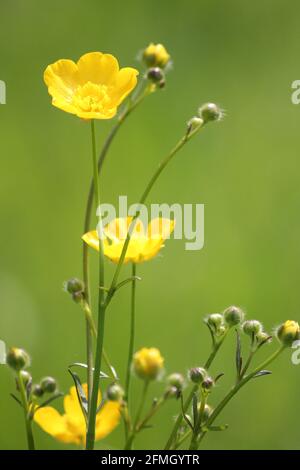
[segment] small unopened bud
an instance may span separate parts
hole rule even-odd
[[[176,388],[180,390],[183,388],[184,384],[184,378],[182,374],[178,373],[173,373],[167,377],[167,383],[171,386]]]
[[[293,344],[293,342],[300,339],[300,327],[298,323],[294,321],[288,320],[285,323],[280,326],[277,330],[277,336],[280,341],[284,346],[291,347]]]
[[[255,335],[255,336],[262,332],[263,328],[262,324],[259,321],[255,320],[248,320],[244,322],[242,326],[243,331],[245,334],[250,336]]]
[[[263,331],[259,332],[256,336],[256,337],[259,343],[268,342],[268,343],[272,341],[272,337],[267,333]]]
[[[84,290],[84,285],[82,281],[76,278],[69,279],[71,280],[66,281],[66,290],[71,294],[72,294],[79,292],[83,292]]]
[[[187,126],[187,130],[188,134],[198,129],[203,125],[204,121],[200,117],[194,116],[188,121]]]
[[[170,60],[170,56],[165,48],[162,44],[155,44],[151,43],[144,51],[143,53],[143,57],[144,61],[148,68],[149,67],[159,67],[164,68]]]
[[[11,348],[8,352],[6,357],[6,361],[7,365],[16,371],[19,371],[28,367],[29,367],[30,363],[30,358],[28,354],[25,350],[18,348]]]
[[[207,404],[205,404],[205,405],[202,416],[202,421],[205,422],[206,422],[212,413],[213,412],[213,408]],[[198,410],[200,413],[201,405],[201,401],[198,405]]]
[[[108,400],[113,401],[121,402],[123,400],[125,393],[123,389],[119,384],[115,383],[114,383],[110,385],[109,386],[106,392]]]
[[[207,377],[207,371],[203,368],[199,367],[195,367],[195,368],[190,369],[189,374],[190,380],[195,383],[198,384],[202,384],[202,383]]]
[[[165,76],[163,71],[158,67],[152,67],[154,68],[150,68],[147,73],[147,78],[152,82],[156,84],[158,84],[163,80],[165,80]]]
[[[21,370],[20,373],[20,378],[22,381],[25,388],[32,382],[32,378],[29,372],[25,370]],[[17,378],[16,380],[16,385],[18,391],[19,389],[19,384]]]
[[[221,110],[216,104],[212,103],[206,103],[199,108],[198,112],[199,116],[203,119],[204,123],[208,123],[207,122],[220,120],[222,116],[222,112]]]
[[[134,354],[133,361],[133,368],[136,374],[141,378],[145,380],[153,380],[157,379],[163,369],[164,359],[161,355],[160,351],[156,348],[142,348]]]
[[[176,398],[176,399],[180,397],[181,391],[180,389],[175,386],[168,386],[165,391],[164,396],[166,398]]]
[[[40,383],[41,388],[44,393],[53,393],[56,391],[57,385],[56,381],[54,378],[50,377],[46,377],[42,379]]]
[[[216,313],[215,314],[211,314],[208,316],[206,322],[207,320],[208,325],[216,329],[218,329],[223,323],[224,319],[222,314]]]
[[[244,317],[244,312],[239,308],[235,306],[231,306],[226,309],[223,313],[225,322],[229,327],[235,326],[239,324],[243,321]]]
[[[34,384],[32,388],[32,393],[35,397],[39,397],[38,398],[43,396],[44,392],[42,388],[39,384]]]
[[[209,391],[213,388],[215,384],[214,380],[210,377],[208,377],[203,381],[202,386],[202,388],[205,390]]]

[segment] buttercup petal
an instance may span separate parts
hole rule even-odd
[[[109,85],[119,71],[119,65],[117,59],[113,55],[109,54],[104,54],[100,52],[92,52],[85,54],[79,59],[77,63],[80,83],[83,84],[87,82],[91,82],[95,84],[100,84]]]
[[[78,69],[76,64],[71,60],[65,59],[61,59],[47,67],[44,73],[44,80],[48,88],[49,94],[57,99],[65,98],[66,100],[70,102],[72,98],[73,93],[76,88],[78,84]]]
[[[96,420],[95,439],[97,440],[101,439],[105,437],[114,430],[119,423],[121,415],[120,412],[120,405],[118,402],[108,401],[103,407],[97,415]]]
[[[148,230],[147,234],[149,238],[154,239],[156,238],[161,239],[159,238],[165,239],[169,238],[169,237],[173,231],[175,226],[175,221],[170,219],[162,218],[154,218],[148,225]]]
[[[139,73],[136,69],[128,67],[124,67],[126,68],[122,68],[114,78],[112,85],[114,86],[114,90],[112,94],[112,97],[115,104],[118,105],[124,100],[129,93],[133,90],[137,83],[137,77]]]
[[[78,440],[69,430],[64,416],[60,415],[57,410],[52,407],[42,407],[37,410],[34,415],[34,421],[46,432],[58,440],[65,443],[78,443]]]

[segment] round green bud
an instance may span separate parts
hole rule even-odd
[[[41,388],[44,393],[53,393],[55,392],[57,388],[57,384],[55,379],[52,377],[46,377],[41,380],[40,385]]]
[[[27,371],[25,370],[21,370],[20,373],[21,379],[25,387],[29,384],[32,380],[31,374]]]
[[[223,313],[224,319],[226,324],[231,327],[239,324],[243,321],[244,317],[244,315],[243,311],[239,308],[235,306],[229,306]]]
[[[207,321],[208,325],[216,329],[220,329],[219,328],[223,323],[224,319],[222,314],[216,313],[215,314],[211,314],[207,317]]]
[[[204,407],[202,418],[204,423],[209,418],[213,411],[213,408],[207,404],[205,404],[205,409]],[[201,405],[201,401],[198,405],[198,411],[200,411]]]
[[[215,121],[220,120],[222,116],[222,112],[221,110],[216,104],[212,103],[206,103],[199,108],[198,112],[199,116],[203,119],[204,123],[206,123],[210,121]]]
[[[119,402],[123,400],[125,394],[123,389],[119,384],[115,383],[110,385],[109,386],[106,392],[108,400],[112,401],[116,401]]]
[[[81,292],[81,294],[84,290],[84,285],[82,281],[76,278],[72,278],[66,282],[66,290],[71,294],[75,294],[79,292]]]
[[[26,368],[30,366],[30,358],[28,354],[25,350],[18,348],[10,348],[7,354],[6,358],[6,362],[9,367],[16,371],[19,371]]]
[[[298,323],[294,321],[288,320],[285,323],[280,326],[277,330],[277,336],[279,340],[283,345],[287,347],[291,347],[293,344],[293,342],[300,339],[300,327]]]
[[[75,303],[80,303],[84,298],[84,293],[82,292],[76,292],[72,294],[72,299],[73,299]]]
[[[156,84],[158,84],[166,79],[163,71],[158,67],[153,67],[149,69],[147,73],[147,78],[152,82]]]
[[[255,336],[262,332],[263,328],[262,324],[259,321],[255,320],[248,320],[244,322],[242,326],[243,332],[247,335],[251,336],[254,334]]]
[[[267,333],[263,331],[260,331],[256,336],[257,340],[261,343],[264,342],[268,342],[268,343],[272,341],[272,337]]]
[[[195,368],[190,369],[189,374],[190,379],[193,383],[200,384],[207,378],[207,371],[203,368],[199,367],[195,367]]]
[[[43,396],[44,392],[42,388],[39,384],[34,384],[32,388],[32,393],[35,397],[39,397],[38,398]]]
[[[167,377],[167,383],[171,386],[176,388],[180,390],[183,388],[184,384],[184,378],[182,374],[178,373],[173,373]]]
[[[187,125],[187,129],[188,133],[190,133],[198,129],[203,125],[204,121],[200,117],[194,116],[188,121]]]

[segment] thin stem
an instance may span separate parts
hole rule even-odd
[[[138,427],[137,426],[140,419],[140,417],[142,413],[146,399],[147,394],[150,382],[147,379],[145,382],[144,380],[144,385],[140,403],[136,416],[134,423],[132,432],[127,441],[125,445],[124,451],[125,450],[130,450],[132,447],[133,442],[138,431]]]
[[[131,289],[131,306],[130,329],[130,334],[129,347],[127,365],[126,377],[125,394],[125,399],[128,405],[129,399],[130,388],[131,370],[131,364],[134,350],[135,330],[136,300],[136,278],[135,280],[136,274],[136,264],[132,262],[132,280],[133,278]]]
[[[152,406],[150,410],[143,420],[138,424],[137,428],[137,432],[139,432],[157,412],[165,402],[167,400],[163,397],[153,406]]]
[[[94,181],[94,193],[98,219],[99,243],[99,278],[98,301],[98,325],[96,351],[94,372],[93,377],[93,381],[92,392],[89,410],[87,435],[86,438],[86,449],[91,451],[94,447],[95,435],[95,427],[96,419],[99,384],[101,368],[101,363],[103,351],[105,316],[104,291],[104,261],[103,238],[103,233],[102,220],[100,206],[100,195],[98,177],[98,167],[96,153],[95,125],[93,119],[91,122],[92,150],[93,161]]]
[[[204,368],[208,370],[210,367],[225,339],[227,335],[227,331],[220,341],[214,344],[213,348],[204,366]],[[177,434],[183,418],[181,413],[177,418],[177,419],[166,445],[164,449],[167,450],[171,448],[173,442],[177,435]],[[195,385],[191,391],[190,394],[186,400],[183,408],[185,413],[186,413],[193,399],[194,394],[198,392],[198,385]]]
[[[197,417],[196,424],[193,433],[189,449],[193,450],[197,449],[197,443],[198,437],[201,427],[203,415],[204,412],[207,399],[207,394],[206,394],[202,392],[201,395],[201,400],[199,413]]]
[[[143,92],[139,95],[128,106],[120,116],[110,132],[105,142],[99,157],[97,165],[98,169],[98,173],[99,175],[111,144],[122,124],[131,113],[143,100],[150,92],[147,86]],[[90,402],[92,390],[93,372],[93,355],[92,332],[88,320],[86,320],[86,340],[87,362],[88,368],[87,373],[87,377],[89,401]],[[83,241],[83,277],[85,292],[85,298],[88,304],[90,303],[89,269],[89,246]],[[84,233],[88,232],[90,228],[94,194],[94,178],[92,178],[89,189],[85,213],[84,226]]]
[[[250,374],[243,378],[240,382],[236,384],[215,409],[209,418],[206,423],[207,428],[212,425],[215,420],[224,408],[237,393],[241,388],[245,385],[259,372],[263,370],[281,354],[285,347],[280,347],[277,351],[257,367]],[[201,436],[198,443],[198,447],[201,442],[208,431],[204,431]]]
[[[21,373],[22,372],[18,372],[17,376],[17,380],[21,398],[22,406],[23,406],[25,423],[26,431],[27,438],[28,450],[35,450],[34,440],[33,436],[31,422],[32,424],[29,414],[29,407],[26,392],[22,378]]]
[[[163,171],[177,153],[190,139],[193,136],[200,130],[200,128],[192,132],[187,132],[179,141],[167,156],[162,161],[157,169],[154,173],[146,187],[140,199],[137,210],[133,217],[130,225],[128,231],[116,269],[114,274],[110,288],[107,295],[107,302],[109,302],[114,293],[118,280],[120,273],[126,254],[129,244],[132,230],[133,230],[137,219],[140,213],[140,206],[145,203],[146,200],[155,183]]]

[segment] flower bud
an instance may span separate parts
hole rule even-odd
[[[291,347],[294,341],[299,340],[300,338],[300,327],[298,323],[294,321],[288,320],[285,323],[280,326],[277,330],[277,336],[278,338],[284,346]]]
[[[213,412],[213,408],[207,404],[205,404],[205,405],[202,416],[202,421],[205,422],[207,421],[209,417],[212,413]],[[201,401],[198,405],[198,412],[200,412],[201,405]]]
[[[262,332],[263,328],[262,324],[259,321],[255,320],[248,320],[244,322],[242,326],[243,331],[245,334],[250,336],[255,335],[255,336]]]
[[[187,133],[189,134],[194,131],[198,129],[203,125],[204,121],[200,117],[194,116],[188,121],[187,126]]]
[[[165,391],[164,396],[166,398],[179,398],[181,393],[181,389],[180,389],[175,386],[168,386]]]
[[[180,390],[183,388],[184,384],[184,378],[182,374],[178,373],[173,373],[167,377],[167,383],[171,386],[176,388]]]
[[[207,371],[203,368],[199,367],[195,367],[195,368],[190,369],[189,374],[190,379],[193,383],[200,384],[207,378]]]
[[[258,341],[258,342],[262,343],[263,342],[268,342],[268,343],[272,341],[272,337],[267,333],[263,331],[259,332],[256,336],[256,337]]]
[[[148,380],[155,380],[159,375],[163,368],[164,359],[161,355],[160,351],[156,348],[142,348],[134,354],[133,361],[133,368],[135,372],[141,379]]]
[[[206,320],[209,326],[213,327],[214,329],[218,330],[219,328],[223,323],[224,319],[222,314],[216,313],[215,314],[211,314],[208,316]]]
[[[30,358],[28,354],[25,350],[18,348],[11,348],[8,352],[6,357],[6,361],[7,365],[16,371],[19,371],[28,367],[29,367],[30,363]]]
[[[120,402],[123,400],[125,393],[123,389],[119,384],[115,383],[109,385],[106,391],[107,396],[108,400],[113,401]]]
[[[147,73],[147,78],[154,83],[158,83],[165,79],[165,76],[163,71],[158,67],[153,67],[149,69]]]
[[[223,313],[225,322],[229,327],[235,326],[239,324],[243,321],[244,315],[243,311],[239,308],[235,306],[231,306],[226,309]]]
[[[68,291],[71,295],[72,294],[79,292],[83,292],[84,290],[84,285],[82,281],[76,278],[71,278],[73,279],[67,280],[65,285],[66,287],[67,293]]]
[[[25,388],[29,385],[31,384],[32,380],[31,374],[25,370],[21,370],[20,373],[20,378],[22,381]],[[20,389],[19,383],[17,378],[16,381],[16,386],[17,390],[21,390]]]
[[[198,112],[199,116],[203,119],[204,123],[206,123],[210,121],[215,121],[220,120],[222,116],[222,112],[221,110],[216,104],[212,103],[206,103],[199,108]]]
[[[44,393],[53,393],[56,391],[57,385],[56,381],[54,378],[50,377],[46,377],[41,380],[40,385],[41,388]]]
[[[32,393],[35,397],[39,397],[38,398],[43,396],[44,392],[42,388],[39,384],[34,384],[32,388]]]
[[[213,388],[215,384],[214,380],[210,377],[207,377],[202,383],[202,388],[205,390],[209,391]]]
[[[143,59],[147,67],[159,67],[164,68],[170,60],[170,56],[165,48],[162,44],[154,44],[152,43],[144,50],[143,55]]]

